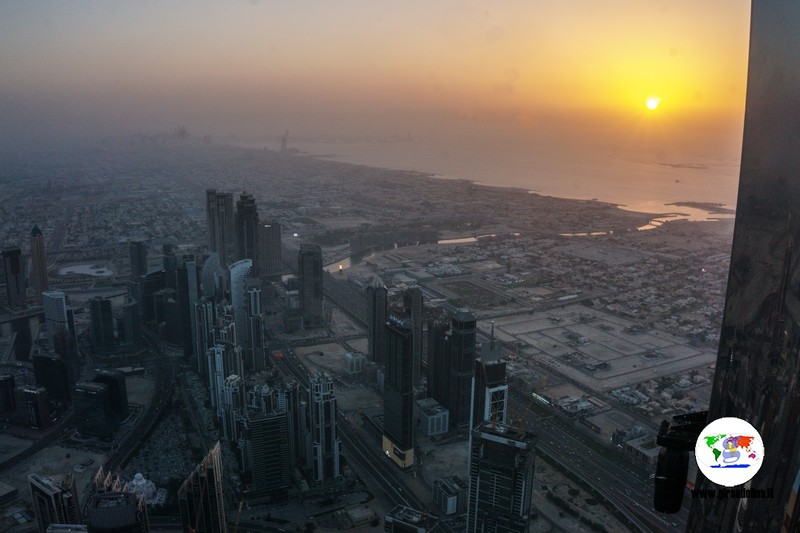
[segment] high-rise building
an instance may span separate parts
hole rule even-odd
[[[288,413],[284,411],[267,414],[256,413],[250,414],[243,420],[245,445],[243,450],[251,477],[248,489],[249,495],[272,494],[279,492],[286,492],[290,485],[290,463],[289,450]]]
[[[506,361],[502,359],[491,360],[475,359],[473,403],[473,415],[472,428],[485,421],[495,424],[506,424],[509,399],[509,392],[506,377]]]
[[[31,279],[32,285],[36,294],[37,301],[41,302],[41,292],[49,289],[47,257],[46,256],[44,236],[41,230],[38,226],[34,226],[31,231],[30,241],[31,255],[31,268],[32,272]]]
[[[227,533],[224,505],[222,480],[223,476],[220,445],[218,441],[208,454],[183,483],[178,492],[178,500],[181,518],[184,530],[196,533]]]
[[[259,242],[261,226],[259,222],[258,210],[255,199],[250,193],[242,192],[236,204],[236,212],[235,219],[237,246],[237,259],[250,259],[252,262],[253,276],[259,276],[260,256]]]
[[[60,291],[54,291],[46,290],[41,293],[41,300],[43,305],[46,325],[50,341],[50,346],[53,347],[53,339],[56,334],[61,331],[66,331],[68,328],[67,318],[66,295]]]
[[[112,412],[120,421],[125,419],[128,415],[129,411],[128,401],[127,386],[125,374],[121,371],[116,369],[95,369],[95,374],[92,381],[96,383],[102,383],[108,386],[109,390],[108,402]]]
[[[122,326],[120,334],[120,343],[129,346],[139,346],[142,341],[141,315],[139,310],[139,306],[137,301],[128,298],[121,308],[122,314]]]
[[[276,274],[283,270],[282,255],[281,226],[276,220],[260,225],[259,244],[259,249],[260,273],[264,275]]]
[[[413,349],[413,331],[408,323],[391,316],[385,324],[385,346],[384,403],[384,421],[382,447],[387,456],[401,468],[408,468],[414,464],[414,416]]]
[[[14,308],[24,307],[26,300],[26,272],[24,267],[26,263],[22,255],[19,247],[11,247],[2,250],[2,255],[4,268],[7,299],[7,303],[9,307]]]
[[[303,328],[315,328],[323,326],[323,270],[321,249],[318,245],[310,244],[302,244],[298,253],[298,265],[300,289],[300,305]]]
[[[379,364],[384,364],[384,347],[385,325],[388,315],[388,294],[387,289],[381,280],[375,276],[367,288],[368,302],[368,315],[367,319],[368,351],[369,360]]]
[[[78,382],[74,387],[73,392],[74,422],[79,434],[104,438],[112,437],[118,426],[119,420],[114,413],[110,404],[109,386],[103,383],[93,382]]]
[[[209,239],[209,248],[218,255],[221,266],[225,269],[235,256],[236,243],[235,230],[235,217],[233,199],[233,195],[229,193],[218,192],[210,188],[206,193],[206,200],[207,220]]]
[[[91,323],[92,337],[95,351],[99,353],[107,353],[113,351],[115,347],[114,324],[114,320],[111,301],[100,297],[96,297],[90,300]]]
[[[48,394],[48,399],[65,404],[71,403],[71,392],[72,384],[70,378],[70,372],[67,367],[67,364],[60,355],[50,352],[35,352],[32,357],[35,378],[37,385],[46,389]]]
[[[222,390],[222,402],[218,410],[218,415],[221,427],[221,437],[228,441],[235,442],[239,440],[241,427],[240,426],[245,409],[245,393],[244,380],[239,375],[233,374],[226,377],[223,383]]]
[[[410,323],[413,334],[413,382],[415,385],[419,383],[421,378],[421,370],[423,346],[423,295],[420,287],[412,287],[405,290],[403,294],[403,302],[406,320]]]
[[[139,495],[129,492],[104,492],[93,495],[88,506],[87,517],[89,524],[88,533],[148,533],[150,530],[146,504]]]
[[[69,372],[70,382],[73,383],[77,380],[80,372],[80,360],[76,340],[71,331],[68,329],[56,332],[51,338],[53,345],[53,351],[61,356],[67,366],[67,371]]]
[[[476,317],[468,308],[459,308],[452,317],[452,326],[450,340],[450,354],[449,367],[450,377],[448,402],[444,405],[449,409],[451,426],[458,431],[470,430],[471,403],[471,383],[474,369],[476,336]]]
[[[247,290],[247,305],[248,313],[246,353],[245,359],[247,368],[255,372],[263,370],[266,364],[266,339],[265,334],[266,323],[261,307],[261,289],[254,287]]]
[[[316,372],[310,379],[309,401],[310,405],[311,431],[311,454],[312,478],[315,483],[319,484],[335,480],[340,477],[340,463],[341,441],[337,432],[337,404],[333,389],[333,381],[327,374]]]
[[[248,312],[247,283],[251,274],[252,264],[252,260],[248,259],[244,259],[232,264],[229,268],[230,290],[231,303],[233,308],[233,317],[236,327],[236,345],[245,350],[248,337],[247,333],[248,329]]]
[[[80,502],[74,480],[70,472],[62,476],[44,477],[34,473],[27,476],[39,533],[46,533],[49,524],[77,524],[81,523]]]
[[[529,524],[534,481],[534,435],[507,425],[493,425],[485,421],[471,432],[467,516],[467,532],[506,533],[527,533]]]
[[[786,0],[752,2],[749,65],[738,198],[724,314],[707,419],[709,423],[721,418],[736,417],[745,420],[758,430],[764,442],[764,457],[759,470],[743,487],[752,495],[771,493],[771,497],[743,497],[733,494],[725,498],[694,499],[686,531],[798,531],[800,527],[800,442],[797,438],[797,422],[800,417],[800,385],[796,377],[800,374],[800,309],[798,305],[798,286],[800,227],[800,154],[795,145],[800,117],[800,66],[795,59],[800,53],[797,27],[800,23],[800,3]],[[719,489],[698,471],[695,487],[699,491]]]
[[[197,372],[204,376],[207,376],[207,354],[214,344],[214,307],[212,302],[203,297],[200,301],[196,302],[194,308],[194,321],[196,332],[193,337],[195,342],[195,365]]]
[[[16,412],[15,421],[17,425],[28,427],[34,429],[44,429],[51,426],[50,413],[48,405],[48,395],[45,387],[39,387],[23,385],[15,387],[15,396]]]
[[[131,269],[131,278],[136,279],[147,274],[148,266],[147,256],[148,252],[147,243],[143,241],[134,241],[129,242],[130,265]]]
[[[427,382],[428,394],[443,406],[447,407],[449,403],[450,369],[450,341],[449,328],[447,322],[437,319],[428,320],[427,356]]]

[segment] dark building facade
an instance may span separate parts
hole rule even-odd
[[[467,519],[467,533],[528,533],[534,481],[534,435],[509,426],[484,423],[475,428],[471,433]]]
[[[281,227],[278,221],[273,220],[260,226],[259,243],[259,264],[260,274],[265,275],[275,274],[283,271],[282,254]]]
[[[237,202],[236,207],[235,221],[237,245],[237,260],[246,259],[251,259],[252,263],[252,276],[259,276],[260,257],[259,241],[260,239],[260,226],[258,211],[256,201],[252,194],[243,191]]]
[[[35,379],[38,386],[43,387],[47,390],[48,395],[48,399],[65,404],[71,403],[71,392],[72,384],[70,379],[71,373],[66,362],[58,354],[49,352],[34,353],[32,359]]]
[[[46,533],[48,527],[52,524],[77,524],[81,523],[80,502],[72,474],[68,473],[63,476],[46,477],[35,474],[28,475],[29,487],[39,533]]]
[[[249,495],[285,493],[290,485],[290,468],[289,445],[288,416],[287,412],[273,413],[268,415],[260,414],[254,414],[247,416],[244,420],[244,438],[247,444],[246,451],[251,478],[248,488]]]
[[[459,431],[465,431],[470,429],[471,404],[471,385],[474,369],[476,337],[476,317],[469,309],[461,308],[453,314],[450,340],[449,381],[448,402],[444,405],[449,409],[451,427]]]
[[[178,492],[178,500],[181,519],[184,531],[198,533],[226,533],[227,529],[224,505],[222,481],[223,475],[220,445],[218,441],[207,455],[183,483]]]
[[[403,294],[403,303],[405,315],[405,319],[410,323],[413,334],[413,380],[414,384],[419,383],[421,378],[421,370],[423,346],[423,295],[420,287],[412,287],[405,290]]]
[[[300,289],[300,306],[303,328],[315,328],[324,326],[323,315],[323,276],[322,253],[319,245],[309,244],[302,244],[298,253],[298,266]]]
[[[206,202],[207,222],[209,241],[209,248],[218,255],[221,266],[225,269],[234,260],[236,248],[235,225],[235,218],[233,197],[231,193],[218,192],[210,188],[206,193]]]
[[[367,288],[368,306],[367,328],[368,342],[368,354],[369,360],[379,364],[384,364],[385,324],[388,317],[388,290],[379,278],[375,277],[371,282]]]
[[[399,319],[390,316],[385,325],[385,347],[384,406],[384,421],[383,450],[400,468],[408,468],[414,464],[414,415],[413,348],[413,333],[411,325]]]
[[[143,241],[129,241],[129,248],[131,277],[135,279],[147,274],[148,264],[147,256],[148,252],[147,243]]]
[[[17,425],[34,429],[44,429],[51,426],[50,413],[48,405],[48,395],[45,387],[37,387],[24,385],[15,387],[15,400],[16,406],[15,417],[15,421]]]
[[[115,347],[114,324],[114,319],[111,300],[96,297],[90,300],[91,324],[92,338],[95,350],[99,353],[107,353],[113,351]]]
[[[13,375],[9,374],[0,374],[0,413],[6,413],[13,412],[16,406],[15,393],[15,380]]]
[[[427,377],[428,396],[433,398],[441,405],[447,407],[449,401],[450,369],[450,338],[448,322],[438,319],[428,320]]]
[[[2,255],[6,287],[7,301],[8,306],[12,308],[17,308],[24,307],[26,300],[26,263],[19,247],[3,248]]]
[[[473,417],[472,428],[485,421],[497,424],[506,424],[509,398],[509,392],[506,377],[506,361],[502,359],[490,360],[476,359],[474,377]]]
[[[73,389],[74,422],[79,434],[104,438],[112,437],[118,426],[118,420],[111,407],[109,389],[107,384],[92,382],[78,382]]]
[[[94,377],[92,381],[96,383],[101,383],[108,386],[108,401],[112,412],[120,421],[124,419],[128,416],[128,400],[126,378],[123,372],[115,369],[96,369]]]
[[[49,289],[47,261],[44,236],[41,230],[38,226],[34,226],[31,231],[30,241],[31,255],[31,283],[36,295],[37,302],[41,302],[41,293]]]
[[[800,444],[796,436],[800,415],[800,289],[800,177],[800,151],[796,150],[800,120],[800,66],[796,59],[800,54],[800,4],[790,0],[752,1],[749,65],[738,200],[724,314],[707,421],[736,416],[752,424],[762,436],[765,452],[760,469],[744,487],[756,494],[770,491],[773,497],[694,499],[686,531],[800,531]],[[698,472],[695,486],[699,490],[719,488]]]
[[[88,533],[149,533],[150,529],[146,505],[140,496],[130,492],[104,492],[92,495],[87,511],[88,527]]]
[[[325,374],[319,372],[311,376],[309,394],[310,438],[311,448],[307,455],[310,460],[313,481],[317,484],[327,483],[339,479],[340,475],[340,464],[341,440],[338,435],[337,414],[337,404],[333,389],[333,380]]]

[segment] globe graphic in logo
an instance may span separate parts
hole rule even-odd
[[[695,455],[698,466],[702,473],[711,481],[719,485],[730,487],[738,486],[752,479],[762,465],[764,454],[763,442],[759,433],[750,423],[738,418],[731,417],[718,419],[707,425],[701,433],[696,442]]]

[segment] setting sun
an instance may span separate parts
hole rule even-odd
[[[646,107],[650,110],[654,110],[659,106],[661,99],[657,97],[651,97],[646,100]]]

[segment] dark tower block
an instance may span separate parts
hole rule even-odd
[[[260,227],[258,212],[256,202],[253,196],[246,192],[242,192],[237,203],[235,219],[237,246],[237,259],[251,259],[253,264],[252,269],[252,276],[258,276],[260,263],[259,257],[260,253],[259,247]]]
[[[413,376],[414,384],[420,383],[421,375],[421,369],[423,338],[423,295],[420,287],[412,287],[404,291],[403,298],[405,317],[410,324],[413,334]]]
[[[785,0],[752,2],[750,54],[739,191],[724,317],[707,421],[736,416],[752,424],[762,436],[766,453],[760,469],[745,488],[773,492],[772,498],[722,498],[693,500],[688,531],[797,531],[800,526],[800,501],[797,494],[800,481],[800,441],[797,433],[800,422],[800,205],[800,67],[800,2]],[[698,472],[697,489],[716,489],[715,485]]]
[[[302,320],[304,328],[315,328],[323,326],[323,270],[321,249],[318,245],[308,244],[302,244],[298,254],[298,265],[300,288],[300,305]]]
[[[405,469],[414,465],[414,435],[413,412],[414,395],[413,372],[413,333],[410,325],[394,317],[390,317],[385,324],[385,355],[384,406],[384,420],[383,451],[400,467]]]
[[[382,365],[384,361],[384,347],[385,325],[388,315],[388,293],[387,289],[381,280],[376,276],[367,288],[368,304],[368,356],[370,360]]]
[[[41,230],[37,225],[32,228],[30,239],[31,255],[31,282],[36,294],[37,301],[41,303],[41,293],[49,289],[48,276],[47,261],[44,236]]]
[[[464,431],[470,429],[471,395],[471,389],[475,358],[476,330],[476,317],[468,308],[460,308],[454,314],[452,320],[452,330],[450,340],[450,355],[449,368],[450,376],[448,410],[449,408],[451,425],[455,430]]]

